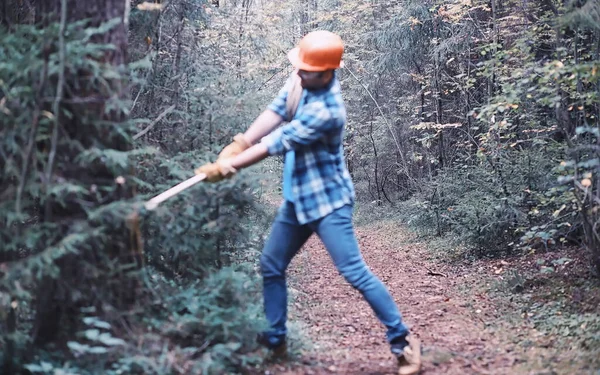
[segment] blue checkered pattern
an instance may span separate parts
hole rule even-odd
[[[322,218],[344,205],[353,203],[355,193],[351,178],[344,161],[342,140],[347,115],[341,94],[339,81],[335,77],[327,87],[319,90],[304,90],[298,109],[292,121],[278,128],[262,139],[262,143],[266,145],[270,155],[281,155],[291,150],[295,150],[295,159],[292,177],[292,191],[294,205],[298,222],[303,224]],[[287,83],[268,108],[286,119]]]

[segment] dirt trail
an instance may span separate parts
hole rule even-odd
[[[388,287],[399,306],[404,319],[423,343],[424,361],[423,374],[508,374],[515,361],[506,345],[490,331],[485,329],[485,316],[493,313],[486,310],[487,303],[478,304],[466,300],[460,288],[470,283],[467,275],[460,275],[449,269],[437,270],[446,276],[431,275],[432,267],[440,267],[428,263],[424,247],[408,241],[409,235],[393,225],[384,223],[356,230],[363,255],[369,267]],[[268,373],[287,374],[395,374],[397,369],[384,337],[385,329],[381,326],[360,294],[348,285],[335,269],[327,253],[317,237],[313,235],[290,267],[290,290],[295,297],[290,319],[305,322],[305,330],[313,344],[312,348],[301,353],[301,363],[274,365]]]

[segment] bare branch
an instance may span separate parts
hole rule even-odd
[[[398,141],[394,132],[391,126],[383,112],[380,106],[366,86],[356,76],[347,66],[343,68],[351,74],[351,75],[365,90],[375,104],[390,132],[394,141],[402,161],[404,173],[405,173],[409,180],[412,180],[403,154]]]
[[[172,105],[169,107],[164,111],[146,128],[135,135],[133,136],[133,140],[137,140],[138,139],[149,131],[161,120],[176,107],[176,105]]]
[[[59,73],[56,96],[52,108],[54,116],[54,125],[51,140],[51,147],[45,172],[44,190],[46,191],[50,182],[58,141],[60,110],[60,103],[62,99],[63,93],[65,70],[65,62],[66,56],[64,35],[66,26],[67,10],[66,0],[61,0],[61,13],[59,35]],[[46,220],[49,219],[50,212],[49,200],[47,199],[45,208]]]

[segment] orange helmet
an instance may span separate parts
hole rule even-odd
[[[304,36],[297,47],[288,52],[288,58],[294,67],[301,70],[312,71],[324,71],[339,68],[343,66],[342,57],[344,51],[344,47],[341,38],[337,35],[328,31],[313,31]]]

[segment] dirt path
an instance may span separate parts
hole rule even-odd
[[[431,267],[438,267],[424,261],[427,257],[422,246],[408,241],[410,234],[401,232],[393,225],[384,223],[356,230],[364,258],[371,269],[386,284],[400,308],[404,319],[423,343],[424,361],[423,374],[505,374],[514,373],[515,356],[510,353],[511,349],[491,331],[485,329],[485,319],[495,314],[483,295],[465,299],[465,293],[459,290],[471,282],[466,274],[461,275],[449,269],[437,270],[447,276],[431,275]],[[394,374],[397,370],[384,337],[385,330],[375,318],[370,308],[359,293],[349,286],[337,272],[324,248],[317,237],[313,236],[290,266],[290,289],[294,299],[290,320],[304,322],[304,334],[308,335],[313,344],[312,348],[300,350],[300,360],[294,364],[280,364],[272,367],[267,373],[288,374]]]
[[[423,355],[423,375],[439,374],[584,375],[599,375],[600,363],[599,351],[594,347],[599,337],[589,340],[600,332],[600,320],[580,321],[566,319],[565,312],[574,309],[600,316],[600,290],[596,286],[586,289],[582,286],[591,279],[580,251],[537,254],[499,260],[478,261],[468,265],[454,266],[429,260],[433,254],[397,223],[384,221],[356,229],[363,256],[371,269],[385,284],[398,304],[405,321],[422,341]],[[271,364],[265,374],[396,374],[397,369],[385,338],[385,331],[359,293],[349,286],[335,269],[329,256],[318,238],[313,235],[289,267],[291,342],[289,346],[293,359],[287,362]],[[489,291],[510,286],[514,271],[525,276],[519,292],[505,292],[499,297]],[[556,268],[556,273],[546,276],[539,274],[540,264],[549,264],[562,257],[571,258],[569,263]],[[563,320],[549,329],[538,323],[551,321],[555,315]],[[592,346],[583,347],[574,339],[586,336]],[[303,340],[294,340],[294,331],[299,331]],[[297,344],[308,339],[309,344]],[[595,333],[594,323],[599,329]]]
[[[386,284],[399,306],[405,320],[423,343],[424,359],[424,374],[449,374],[486,373],[486,367],[493,367],[500,374],[503,367],[511,365],[510,360],[498,352],[496,340],[484,331],[484,324],[479,316],[482,312],[477,313],[458,297],[457,285],[461,280],[453,275],[449,277],[430,275],[423,251],[418,245],[398,242],[402,237],[395,228],[384,226],[358,229],[357,234],[363,255],[370,268]],[[359,293],[347,284],[335,269],[327,253],[317,237],[313,236],[290,267],[292,293],[296,295],[293,315],[307,323],[308,334],[314,343],[314,348],[304,355],[303,362],[314,366],[280,369],[281,373],[395,374],[394,358],[390,353],[384,337],[385,330],[373,315],[370,308]]]

